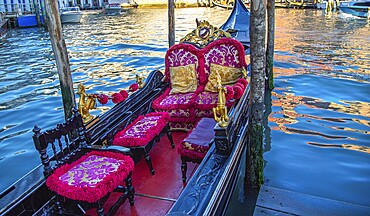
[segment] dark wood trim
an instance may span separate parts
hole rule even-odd
[[[210,149],[195,173],[170,211],[168,215],[222,215],[228,204],[230,199],[231,193],[234,188],[238,169],[242,155],[247,146],[248,134],[246,133],[248,129],[249,97],[249,87],[234,107],[230,110],[229,115],[230,121],[227,129],[221,129],[215,126],[215,130],[221,131],[221,140],[216,141],[219,137],[215,137],[215,145],[211,145]]]

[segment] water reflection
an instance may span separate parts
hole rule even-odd
[[[369,64],[370,66],[369,33],[370,25],[366,20],[354,19],[342,19],[341,14],[335,14],[331,17],[320,16],[318,11],[312,10],[284,10],[277,14],[276,20],[277,26],[275,52],[275,87],[271,96],[272,110],[268,117],[270,130],[268,134],[271,138],[271,143],[265,142],[265,176],[266,184],[270,186],[362,205],[370,206],[370,199],[361,192],[370,189],[370,174],[367,167],[370,162],[370,147],[369,143],[370,119],[370,102],[368,95],[370,88]]]

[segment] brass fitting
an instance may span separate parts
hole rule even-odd
[[[136,76],[136,83],[137,83],[139,88],[142,88],[145,84],[145,82],[143,82],[144,78],[144,77],[138,74]]]
[[[224,128],[225,127],[228,125],[228,120],[229,120],[227,111],[226,102],[226,98],[225,94],[226,92],[226,88],[222,86],[221,82],[221,78],[220,75],[217,75],[217,82],[218,98],[217,107],[213,108],[214,118],[217,123],[218,121],[218,124],[219,126]]]
[[[94,117],[88,112],[91,110],[96,108],[96,96],[93,94],[87,94],[85,91],[85,87],[83,84],[79,84],[78,86],[78,90],[77,94],[80,96],[78,104],[78,110],[80,113],[83,119],[84,123],[91,121]]]

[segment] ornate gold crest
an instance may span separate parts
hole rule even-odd
[[[190,43],[195,45],[200,48],[204,47],[210,43],[218,39],[226,37],[231,39],[231,35],[227,32],[217,28],[212,25],[207,21],[206,20],[200,21],[199,22],[196,18],[197,28],[188,34],[183,38],[180,41],[180,43]]]

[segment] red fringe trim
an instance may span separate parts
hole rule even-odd
[[[235,91],[234,95],[234,99],[239,99],[242,95],[244,91],[243,85],[239,83],[238,83],[233,86],[234,93]]]
[[[163,100],[165,97],[169,95],[171,89],[169,88],[167,88],[160,96],[153,101],[152,107],[154,110],[158,110],[163,109],[163,106],[159,104],[163,101]]]
[[[201,153],[199,152],[193,151],[185,149],[180,145],[177,147],[177,151],[181,156],[190,158],[191,159],[198,160],[202,160],[205,156],[208,153],[206,152]]]
[[[244,78],[239,78],[237,82],[238,83],[242,84],[244,86],[244,90],[247,86],[248,84],[248,81]]]
[[[110,152],[105,152],[93,151],[83,156],[76,161],[70,164],[66,164],[58,168],[47,178],[46,183],[50,190],[54,191],[60,195],[68,198],[74,200],[85,201],[91,203],[98,201],[98,200],[114,190],[118,185],[122,183],[125,178],[133,171],[134,167],[134,163],[130,156],[125,155],[120,153]],[[72,186],[62,182],[59,177],[64,174],[69,170],[91,155],[95,155],[102,156],[124,161],[124,164],[119,167],[117,171],[107,176],[93,188]]]
[[[159,112],[157,113],[150,113],[144,116],[140,116],[133,122],[123,130],[119,132],[114,136],[113,145],[117,145],[127,147],[132,147],[143,146],[147,144],[157,135],[161,132],[166,125],[170,119],[169,113],[165,112]],[[140,120],[149,116],[161,116],[161,118],[157,120],[157,125],[143,132],[145,132],[145,137],[138,138],[132,137],[121,137],[125,132],[133,126]]]
[[[226,86],[226,94],[225,99],[228,100],[233,98],[234,96],[234,92],[233,87],[229,86]]]

